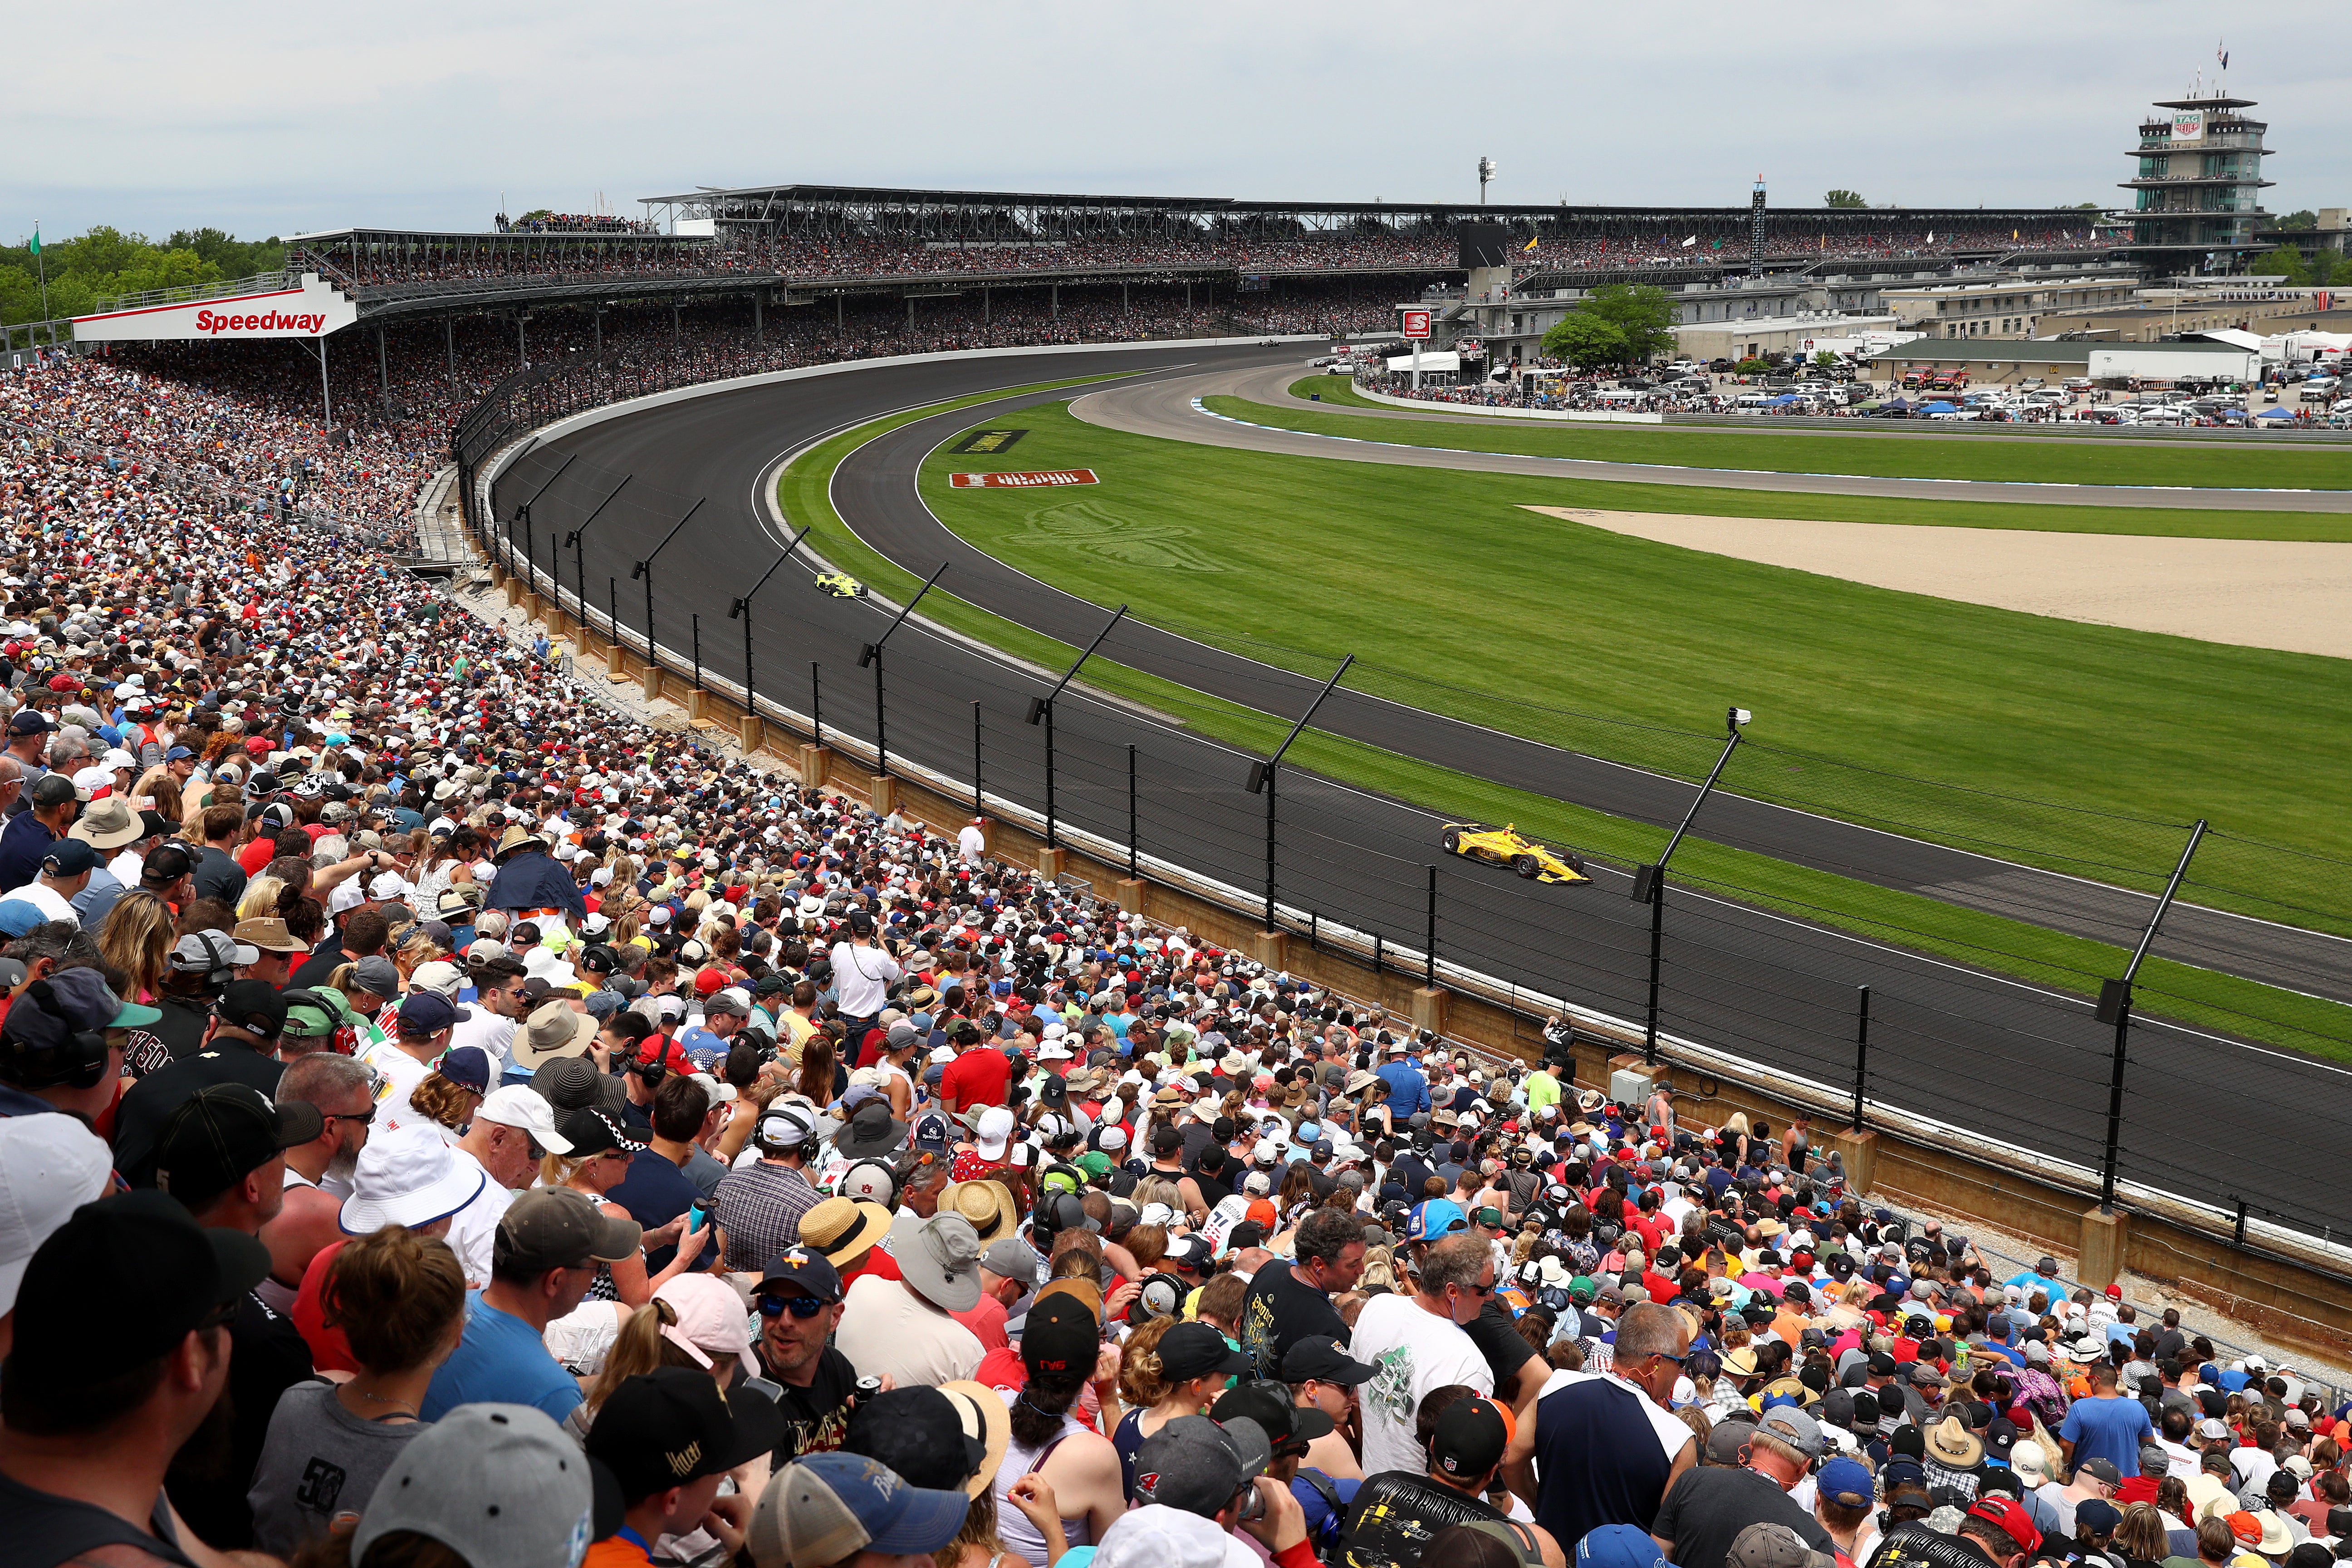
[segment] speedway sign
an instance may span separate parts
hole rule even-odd
[[[356,322],[356,303],[314,274],[305,273],[296,288],[134,308],[73,318],[76,342],[201,341],[320,338]]]
[[[1038,488],[1097,484],[1099,479],[1091,468],[1070,470],[1032,471],[1005,471],[977,473],[956,472],[950,475],[950,488]]]
[[[1432,312],[1424,309],[1407,309],[1400,311],[1401,335],[1407,340],[1425,340],[1431,337]]]

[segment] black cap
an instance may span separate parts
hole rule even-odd
[[[1222,1425],[1242,1416],[1253,1421],[1265,1433],[1278,1457],[1287,1452],[1302,1452],[1309,1442],[1334,1430],[1333,1419],[1320,1409],[1297,1405],[1286,1383],[1257,1381],[1238,1384],[1218,1398],[1210,1415]]]
[[[1300,1339],[1283,1355],[1279,1368],[1284,1381],[1290,1384],[1315,1381],[1353,1386],[1368,1382],[1377,1373],[1374,1366],[1349,1357],[1333,1336],[1315,1335]]]
[[[155,1144],[154,1185],[194,1210],[201,1207],[289,1148],[315,1140],[324,1129],[323,1114],[313,1105],[300,1101],[277,1102],[247,1084],[224,1083],[205,1087],[180,1104],[167,1119]]]
[[[1454,1479],[1483,1478],[1501,1462],[1510,1436],[1501,1407],[1489,1398],[1475,1396],[1455,1400],[1438,1415],[1431,1441],[1432,1461],[1435,1468]]]
[[[981,1468],[987,1456],[987,1443],[968,1432],[955,1403],[937,1387],[926,1385],[887,1390],[860,1400],[851,1417],[841,1450],[877,1461],[911,1487],[937,1490],[960,1490]]]
[[[1098,1353],[1100,1328],[1092,1310],[1082,1299],[1066,1290],[1040,1295],[1029,1310],[1020,1346],[1024,1363],[1032,1373],[1089,1373]]]
[[[1238,1375],[1250,1370],[1250,1358],[1228,1345],[1223,1334],[1210,1323],[1184,1321],[1172,1325],[1161,1337],[1157,1351],[1161,1365],[1161,1379],[1172,1384],[1214,1374]]]
[[[784,1424],[772,1401],[751,1392],[726,1400],[708,1374],[691,1368],[667,1367],[625,1380],[604,1401],[586,1442],[588,1455],[609,1467],[619,1480],[624,1499],[632,1500],[731,1468],[772,1449],[784,1435]]]
[[[283,994],[267,981],[255,979],[233,982],[224,989],[217,1011],[221,1024],[247,1030],[265,1038],[275,1038],[282,1030],[288,1008]]]
[[[15,1344],[0,1377],[46,1392],[79,1389],[89,1378],[88,1348],[101,1345],[111,1365],[129,1366],[162,1356],[268,1275],[269,1253],[256,1238],[236,1230],[200,1227],[181,1204],[161,1193],[142,1191],[101,1199],[81,1206],[35,1251],[26,1269],[15,1309]]]

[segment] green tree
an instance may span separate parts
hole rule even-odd
[[[1823,367],[1834,367],[1838,362],[1837,354],[1830,351],[1823,350],[1816,353],[1813,363]]]
[[[49,318],[89,313],[109,299],[146,290],[210,283],[278,270],[283,264],[284,247],[277,238],[244,243],[216,228],[176,232],[164,245],[105,225],[73,239],[46,238],[37,263],[27,246],[0,247],[0,319],[12,322],[42,319],[41,275],[46,274]]]
[[[1579,310],[1613,326],[1622,333],[1625,345],[1624,363],[1640,363],[1675,348],[1673,300],[1661,287],[1611,284],[1595,289],[1579,306]]]
[[[1624,364],[1631,358],[1625,335],[1615,324],[1580,308],[1567,314],[1546,331],[1541,347],[1546,355],[1587,370]]]
[[[2285,216],[2277,219],[2273,226],[2280,230],[2312,230],[2317,227],[2316,213],[2309,209],[2304,209]]]
[[[1867,203],[1858,193],[1844,189],[1832,189],[1826,194],[1825,205],[1831,208],[1843,208],[1858,209],[1867,207]]]
[[[2281,246],[2263,254],[2249,266],[2249,272],[2255,275],[2276,277],[2290,286],[2309,286],[2312,280],[2311,270],[2301,251],[2294,246]]]

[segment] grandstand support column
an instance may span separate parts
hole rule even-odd
[[[321,372],[322,421],[327,431],[332,432],[331,397],[328,371],[328,339],[323,335],[315,340]]]
[[[516,314],[516,322],[518,333],[518,348],[519,368],[528,368],[527,345],[525,334],[525,319],[523,311],[519,309]]]
[[[453,390],[457,387],[457,375],[454,353],[454,315],[445,315],[445,343],[446,353],[446,365],[449,383]]]
[[[1055,320],[1058,320],[1058,281],[1051,286],[1051,313]]]
[[[755,328],[755,342],[764,346],[763,290],[754,289],[751,294],[754,306]]]
[[[593,310],[592,315],[594,337],[595,353],[602,354],[602,335],[601,327],[603,308],[600,302]]]
[[[388,411],[390,406],[387,353],[384,329],[380,322],[376,329],[377,344],[379,353],[380,394],[382,405]]]
[[[983,301],[983,326],[989,325],[992,321],[991,290],[984,285],[982,289]]]
[[[2102,1289],[2119,1279],[2124,1270],[2130,1240],[2131,1215],[2126,1211],[2093,1207],[2084,1212],[2076,1272],[2082,1283],[2094,1289]]]

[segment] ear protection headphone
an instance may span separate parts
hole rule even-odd
[[[772,1152],[795,1152],[804,1162],[814,1162],[817,1156],[819,1142],[812,1126],[795,1143],[785,1141],[800,1129],[800,1123],[793,1118],[772,1110],[761,1115],[755,1130],[757,1140],[762,1148]]]
[[[109,1049],[104,1032],[77,1028],[60,1007],[47,980],[33,982],[20,1001],[31,1003],[42,1013],[68,1026],[65,1046],[57,1049],[32,1048],[27,1041],[16,1041],[13,1065],[18,1083],[28,1089],[60,1087],[92,1089],[101,1080],[108,1064]]]

